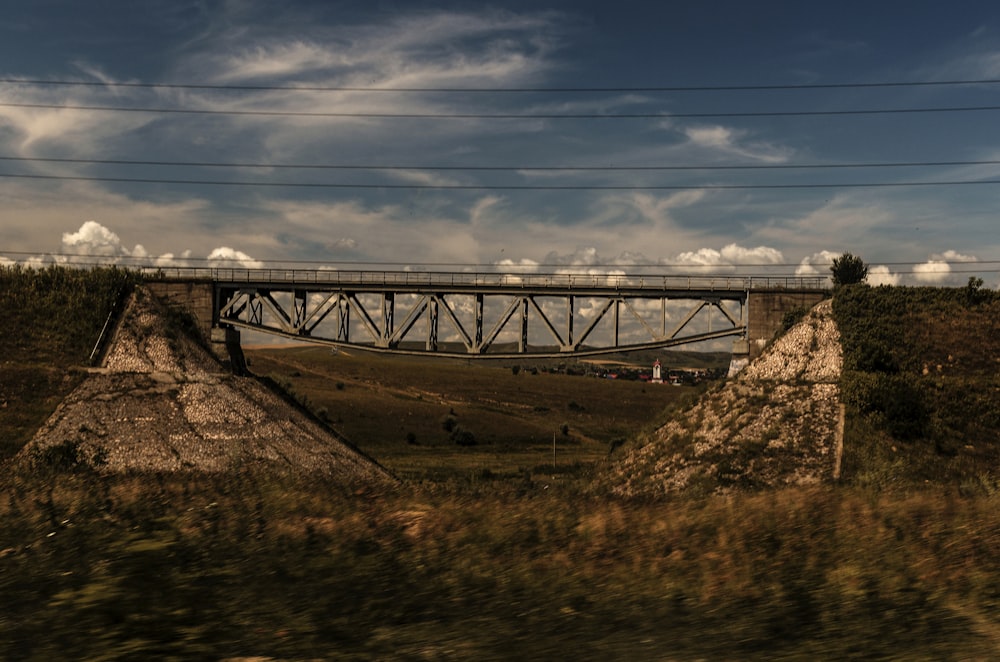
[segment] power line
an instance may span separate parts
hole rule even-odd
[[[265,182],[241,181],[111,177],[0,173],[1,178],[154,184],[223,186],[246,187],[278,187],[324,189],[442,190],[527,190],[550,191],[625,190],[738,190],[854,188],[929,187],[1000,184],[1000,180],[967,180],[945,181],[902,182],[807,183],[795,184],[703,184],[681,185],[513,185],[491,184],[400,184],[354,183]]]
[[[169,161],[147,160],[59,158],[51,157],[26,157],[0,156],[0,161],[111,165],[187,167],[284,169],[407,171],[414,170],[439,171],[558,171],[573,172],[690,171],[828,169],[979,166],[984,165],[1000,165],[1000,160],[973,160],[809,164],[689,165],[601,166],[484,166],[474,165],[464,166],[380,164],[286,164],[239,162]]]
[[[426,119],[437,120],[460,119],[541,120],[659,119],[802,117],[817,116],[848,116],[977,112],[990,112],[1000,110],[998,105],[907,108],[888,108],[800,111],[697,112],[677,113],[670,112],[652,113],[617,113],[611,114],[589,113],[394,113],[359,112],[285,111],[273,110],[228,110],[173,108],[107,106],[95,105],[24,103],[4,102],[0,107],[135,113],[294,117],[317,118],[392,119]]]
[[[599,262],[584,264],[568,264],[553,262],[532,263],[531,268],[581,269],[590,268],[614,268],[669,269],[688,268],[758,268],[795,268],[806,266],[801,263],[761,263],[757,262],[712,264],[619,262]],[[523,269],[521,265],[505,265],[493,263],[451,262],[410,262],[406,261],[342,260],[333,261],[292,259],[264,259],[251,259],[257,263],[273,265],[292,264],[330,266],[342,265],[380,267],[392,266],[425,267],[508,267],[514,270]],[[88,258],[108,261],[117,259],[138,260],[160,259],[153,256],[100,256],[84,253],[0,250],[0,255],[64,257],[69,258]],[[973,265],[991,267],[977,271],[1000,272],[1000,259],[995,260],[957,261],[881,261],[875,266],[898,267],[914,267],[934,263]],[[243,258],[223,257],[176,257],[171,259],[178,262],[243,261]],[[831,261],[807,265],[814,267],[827,267],[833,265]],[[923,273],[914,271],[898,271],[894,273]],[[953,271],[948,273],[972,273],[973,271]],[[162,265],[150,264],[145,266],[155,267]],[[817,274],[805,274],[805,276],[814,276]]]
[[[912,87],[936,87],[999,84],[1000,79],[962,79],[931,81],[881,81],[866,83],[826,83],[739,85],[602,87],[424,87],[327,86],[298,84],[286,85],[240,85],[152,82],[119,82],[0,78],[0,83],[42,86],[62,86],[161,89],[184,89],[230,91],[295,91],[328,92],[403,93],[618,93],[756,91],[893,88]]]

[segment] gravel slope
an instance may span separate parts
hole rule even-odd
[[[81,460],[107,472],[232,471],[255,463],[304,472],[325,474],[353,482],[377,483],[393,481],[387,472],[252,378],[230,375],[209,352],[165,322],[159,302],[140,288],[126,311],[104,363],[64,400],[20,454],[20,461],[28,461],[48,447],[73,442]]]
[[[624,496],[652,496],[693,489],[717,493],[792,484],[812,484],[830,480],[837,474],[837,447],[842,437],[838,383],[842,367],[841,341],[832,316],[830,299],[821,303],[732,380],[701,398],[697,404],[651,434],[643,443],[626,451],[602,480],[614,493]]]

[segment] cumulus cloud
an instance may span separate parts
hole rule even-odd
[[[973,263],[979,261],[976,256],[963,254],[953,250],[948,250],[933,254],[926,262],[914,265],[913,270],[913,277],[918,283],[925,284],[939,285],[954,281],[955,276],[951,264],[956,263]]]
[[[892,286],[899,285],[901,281],[901,275],[891,272],[888,266],[882,265],[878,265],[869,267],[868,277],[866,282],[870,285],[876,286],[885,285]]]
[[[758,265],[771,265],[782,264],[784,260],[783,254],[779,250],[765,246],[750,248],[733,243],[725,246],[720,250],[709,248],[702,248],[695,251],[682,252],[669,261],[673,264],[681,266],[697,266],[701,267],[712,266],[724,267]]]
[[[240,266],[248,268],[262,268],[264,263],[254,259],[241,251],[227,247],[220,247],[212,250],[207,257],[207,262],[210,267],[227,267]]]
[[[803,258],[795,271],[795,276],[830,275],[830,267],[834,259],[841,255],[831,251],[823,250]]]
[[[517,273],[533,273],[538,271],[539,267],[539,263],[531,259],[523,258],[517,261],[505,258],[495,262],[495,266],[500,272]]]
[[[117,233],[94,220],[84,222],[76,232],[66,232],[62,234],[61,249],[59,259],[68,262],[84,262],[98,260],[102,263],[121,264],[139,266],[199,266],[206,263],[214,267],[241,266],[249,268],[263,268],[263,262],[254,259],[242,251],[228,247],[219,247],[212,250],[204,261],[193,259],[194,255],[192,249],[186,249],[178,253],[167,252],[157,256],[150,255],[142,244],[136,244],[131,250],[124,244]],[[44,262],[44,257],[36,259]]]
[[[947,280],[951,274],[951,267],[949,263],[942,260],[931,259],[924,263],[914,265],[913,270],[914,279],[922,283],[941,283]]]
[[[947,250],[942,253],[932,255],[930,259],[951,262],[961,262],[959,263],[975,262],[979,260],[976,256],[961,254],[953,250]]]
[[[131,257],[135,252],[139,258],[145,256],[145,250],[141,245],[137,245],[132,251],[126,248],[117,234],[95,221],[91,220],[86,222],[75,232],[62,233],[61,252],[75,256],[82,256],[108,258],[122,258]]]

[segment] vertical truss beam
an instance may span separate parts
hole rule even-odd
[[[379,338],[378,347],[387,348],[391,347],[391,339],[393,334],[395,305],[395,295],[391,292],[385,292],[382,298],[382,332]]]

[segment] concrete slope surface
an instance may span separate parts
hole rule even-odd
[[[78,458],[99,470],[111,472],[232,471],[251,465],[270,466],[368,483],[392,481],[390,474],[253,378],[230,375],[209,352],[165,320],[163,307],[141,287],[128,305],[102,367],[94,370],[61,404],[21,452],[20,459],[26,462],[50,447],[68,443],[74,444]]]
[[[815,306],[800,323],[795,325],[733,379],[702,397],[695,405],[660,428],[614,463],[603,480],[614,493],[624,496],[653,496],[688,490],[723,493],[735,490],[821,483],[837,476],[838,448],[842,438],[839,383],[843,363],[839,335],[832,316],[830,299]]]

